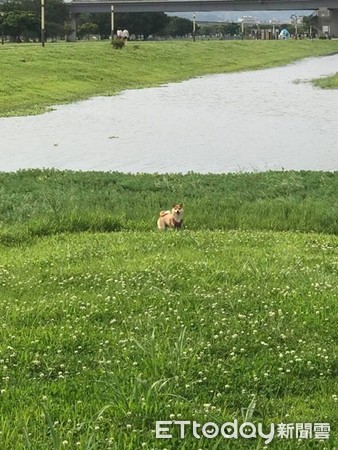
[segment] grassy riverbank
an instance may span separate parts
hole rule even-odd
[[[310,41],[305,40],[291,41],[243,41],[157,42],[130,43],[121,51],[113,50],[108,42],[48,44],[45,48],[35,45],[8,45],[0,46],[1,71],[0,86],[0,116],[9,116],[41,113],[54,104],[74,101],[96,95],[112,95],[125,89],[137,88],[178,81],[200,75],[247,70],[283,65],[304,57],[323,55],[338,51],[338,41],[326,41],[322,40]]]

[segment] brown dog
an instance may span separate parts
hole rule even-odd
[[[164,230],[167,228],[174,228],[178,229],[182,227],[183,225],[183,215],[184,211],[183,208],[183,204],[179,203],[181,204],[174,204],[172,207],[171,211],[162,211],[160,212],[160,216],[157,222],[158,229],[160,230]]]

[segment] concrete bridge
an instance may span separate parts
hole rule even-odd
[[[316,17],[316,26],[319,31],[324,30],[328,30],[328,34],[338,37],[338,0],[158,0],[74,0],[66,4],[71,13],[73,29],[76,30],[76,18],[79,13],[111,13],[112,29],[112,34],[114,30],[114,13],[139,12],[172,12],[239,11],[266,11],[299,10],[318,11],[314,14]]]

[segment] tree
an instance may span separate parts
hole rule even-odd
[[[238,23],[225,23],[219,26],[219,32],[224,36],[232,36],[239,35],[240,31],[240,24]]]
[[[67,42],[71,40],[71,36],[74,32],[75,31],[70,23],[66,23],[64,26],[64,34]]]
[[[153,12],[154,13],[115,13],[115,30],[128,28],[129,34],[142,35],[146,38],[150,35],[159,33],[165,26],[168,22],[169,18],[166,14]],[[80,14],[78,22],[79,26],[86,23],[92,23],[98,25],[98,33],[101,38],[108,38],[111,33],[111,18],[110,13],[92,13],[90,14]]]
[[[151,13],[141,12],[143,13],[117,13],[116,15],[115,28],[118,29],[128,29],[130,34],[143,35],[145,39],[150,35],[153,35],[158,33],[165,27],[169,20],[169,17],[163,13],[159,13],[155,12]]]
[[[109,13],[93,13],[88,15],[89,16],[87,22],[96,24],[98,28],[98,34],[100,35],[100,39],[107,39],[110,37],[111,33],[111,14]]]
[[[193,22],[188,19],[173,16],[169,18],[169,22],[165,27],[161,33],[162,34],[166,36],[170,36],[174,37],[177,36],[179,37],[188,35],[192,33],[193,27]]]
[[[97,31],[94,33],[100,35],[100,39],[108,39],[111,34],[111,17],[110,13],[91,13],[89,14],[80,14],[78,21],[78,30],[84,24],[90,23],[97,25]]]
[[[201,34],[207,36],[212,36],[216,34],[217,33],[216,29],[216,25],[214,24],[204,24],[206,25],[201,25],[200,30]]]
[[[69,12],[66,5],[63,0],[45,0],[46,18],[46,29],[48,25],[48,22],[52,22],[61,24],[63,25],[66,20],[68,20],[69,16]],[[40,0],[33,0],[38,3],[39,7],[40,5]]]
[[[1,27],[4,35],[8,35],[14,39],[18,42],[21,42],[22,37],[25,40],[36,37],[39,33],[39,19],[36,17],[35,13],[31,13],[23,11],[17,11],[13,10],[4,14]]]
[[[80,38],[87,37],[85,38],[89,40],[89,39],[91,35],[98,34],[98,28],[97,24],[91,23],[84,23],[78,27],[77,33]]]
[[[56,37],[59,33],[63,34],[63,26],[69,15],[67,8],[63,0],[45,0],[45,6],[46,34],[51,37]],[[27,15],[26,22],[27,20],[27,26],[32,17],[32,13],[38,23],[40,19],[41,0],[15,0],[13,1],[6,1],[1,7],[5,14],[14,13],[16,17],[15,22],[21,22],[21,28],[24,29],[23,23],[25,22],[22,16]],[[40,25],[33,31],[34,26],[32,30],[35,39],[40,37]],[[13,28],[13,17],[10,22],[12,22],[11,29]],[[20,14],[20,20],[18,12]]]
[[[224,36],[232,36],[239,35],[240,33],[240,25],[241,24],[232,22],[233,23],[220,23],[222,24],[217,23],[202,25],[201,26],[201,32],[203,35],[210,36],[215,36],[217,35],[221,37]]]
[[[53,40],[60,36],[65,36],[64,24],[69,19],[69,13],[65,4],[63,0],[45,0],[45,12],[46,26],[45,24],[46,32],[46,36],[52,38]],[[37,2],[40,8],[40,0],[34,0],[34,2]],[[31,0],[25,0],[28,1],[33,1]]]
[[[62,37],[66,35],[65,28],[65,26],[59,23],[55,22],[47,22],[46,25],[46,38],[50,38],[53,40],[51,41],[56,41],[58,37],[62,36]]]
[[[303,16],[302,29],[305,32],[310,33],[311,27],[311,16]]]

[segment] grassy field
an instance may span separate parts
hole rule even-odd
[[[301,58],[338,52],[338,41],[323,41],[291,40],[289,41],[242,41],[152,42],[130,43],[121,51],[113,50],[109,42],[48,44],[45,48],[37,45],[9,45],[0,46],[1,73],[0,84],[0,116],[9,116],[41,113],[53,105],[82,99],[97,95],[112,95],[125,89],[131,89],[177,81],[211,73],[221,73],[270,67],[289,63]],[[336,80],[331,87],[337,87]]]
[[[338,278],[337,193],[338,173],[297,172],[229,175],[135,175],[41,171],[25,171],[12,174],[1,174],[0,283],[0,450],[93,449],[135,450],[262,449],[337,449],[337,282]],[[322,442],[318,439],[281,439],[276,436],[268,447],[260,437],[250,439],[194,438],[189,429],[184,440],[173,430],[173,439],[156,439],[154,432],[157,420],[192,420],[220,424],[237,419],[241,425],[246,419],[256,424],[263,423],[265,432],[272,423],[331,423],[330,440]],[[155,228],[158,210],[176,200],[186,203],[186,229],[181,232],[159,233]]]
[[[153,432],[156,420],[196,420],[202,424],[211,421],[219,424],[237,418],[241,424],[251,401],[255,401],[250,421],[264,424],[265,430],[271,423],[330,422],[332,429],[330,441],[324,444],[314,439],[301,441],[273,439],[269,449],[333,449],[337,444],[337,317],[336,313],[338,238],[326,235],[266,232],[185,232],[178,233],[135,232],[57,235],[42,238],[33,244],[12,248],[2,247],[0,256],[1,316],[0,372],[2,377],[0,411],[0,446],[2,450],[75,448],[86,449],[180,449],[265,448],[262,438],[224,442],[224,438],[198,441],[188,433],[186,439],[156,440]]]
[[[338,172],[272,172],[249,174],[202,175],[198,174],[140,174],[136,175],[115,173],[28,170],[15,173],[0,173],[0,242],[12,244],[28,241],[37,237],[63,232],[149,231],[154,230],[159,211],[170,207],[175,200],[186,204],[187,217],[185,223],[189,230],[258,230],[317,232],[338,234]]]

